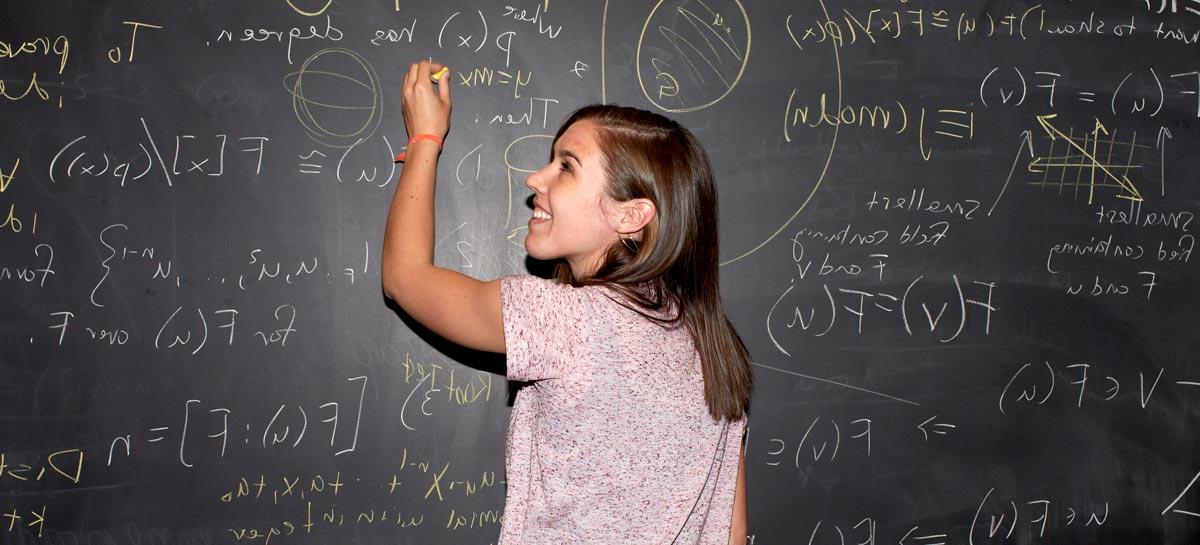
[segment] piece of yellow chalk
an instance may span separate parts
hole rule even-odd
[[[448,67],[444,67],[437,73],[432,75],[432,81],[437,82],[450,71]]]

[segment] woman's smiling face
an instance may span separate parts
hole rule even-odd
[[[606,192],[607,176],[595,124],[587,120],[579,120],[571,125],[555,143],[550,163],[527,177],[525,185],[534,191],[534,213],[528,224],[525,248],[529,255],[539,260],[566,259],[576,279],[591,275],[598,266],[609,246],[618,240],[613,204]]]

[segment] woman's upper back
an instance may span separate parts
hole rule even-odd
[[[619,295],[601,286],[575,288],[528,276],[504,278],[501,289],[509,379],[533,382],[518,393],[508,437],[508,497],[502,541],[527,543],[558,542],[671,543],[680,532],[691,537],[680,542],[726,542],[743,421],[713,421],[703,396],[703,379],[692,338],[685,327],[665,328],[619,303]]]

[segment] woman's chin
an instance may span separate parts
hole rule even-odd
[[[539,246],[535,241],[531,240],[533,236],[527,236],[524,243],[525,250],[529,257],[537,260],[548,261],[555,259],[557,257]]]

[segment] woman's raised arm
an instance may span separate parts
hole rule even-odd
[[[426,138],[409,141],[405,162],[389,210],[382,251],[382,285],[384,293],[423,326],[453,342],[473,349],[505,352],[499,280],[485,282],[433,265],[434,209],[434,191],[439,149],[437,142]],[[433,89],[432,74],[442,71],[442,66],[427,60],[410,65],[402,90],[403,115],[410,138],[420,134],[430,134],[442,140],[448,132],[451,107],[450,89],[451,79],[447,73],[439,81],[437,91]]]

